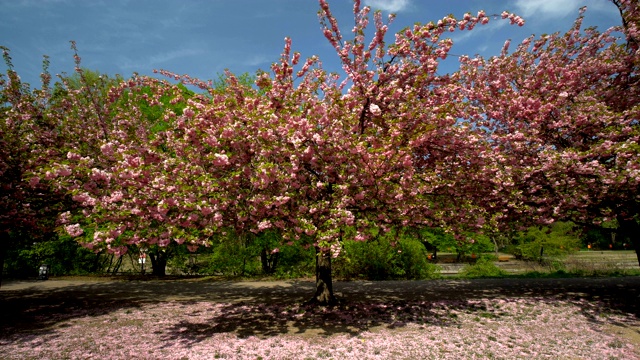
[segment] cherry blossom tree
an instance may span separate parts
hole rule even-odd
[[[63,209],[70,205],[69,199],[61,192],[39,183],[33,173],[56,156],[52,151],[59,143],[60,139],[56,130],[59,109],[50,105],[50,76],[48,72],[48,57],[43,60],[42,88],[32,90],[29,85],[22,82],[13,68],[9,49],[2,47],[3,55],[7,68],[6,75],[0,75],[0,268],[2,270],[5,252],[10,246],[44,240],[54,232],[57,214]]]
[[[343,63],[344,76],[327,73],[316,56],[301,62],[301,54],[291,51],[292,41],[286,38],[284,52],[268,73],[258,74],[254,88],[227,73],[225,92],[217,91],[208,83],[162,71],[180,82],[200,87],[205,93],[185,100],[172,84],[137,76],[111,89],[105,102],[74,109],[69,120],[88,125],[81,143],[71,144],[64,162],[52,164],[43,177],[70,192],[83,209],[83,219],[79,222],[68,212],[62,217],[69,235],[80,236],[86,247],[122,253],[131,246],[168,248],[174,244],[187,244],[191,249],[208,244],[208,237],[230,231],[241,237],[273,229],[282,233],[284,241],[310,245],[316,249],[316,290],[312,302],[334,303],[331,273],[331,257],[339,255],[342,239],[349,235],[362,242],[377,234],[406,226],[440,226],[456,233],[493,227],[498,220],[479,203],[496,194],[493,181],[483,171],[494,155],[484,129],[467,120],[482,117],[477,108],[469,105],[458,75],[438,75],[438,61],[447,57],[453,43],[445,34],[454,31],[467,31],[490,21],[484,11],[458,19],[448,16],[434,23],[418,24],[397,34],[393,45],[384,43],[391,17],[385,23],[380,12],[373,13],[373,37],[366,42],[365,33],[371,20],[370,9],[354,1],[354,39],[345,40],[326,1],[320,0],[319,16],[324,34]],[[141,119],[140,100],[155,105],[166,94],[187,105],[180,113],[164,107],[162,118],[169,125],[166,130],[153,133]],[[515,15],[503,13],[512,23],[522,25],[523,21]]]
[[[81,236],[83,245],[96,251],[106,250],[121,255],[133,247],[148,252],[155,275],[164,275],[166,263],[176,244],[181,245],[186,237],[190,246],[197,246],[190,230],[188,209],[174,207],[177,201],[173,194],[174,172],[180,171],[179,166],[163,142],[165,138],[153,132],[156,124],[150,122],[143,110],[142,104],[162,107],[160,98],[166,96],[176,102],[182,101],[184,92],[180,87],[148,78],[135,77],[110,89],[110,100],[98,111],[104,111],[108,118],[93,136],[89,149],[83,142],[67,148],[65,161],[52,166],[44,175],[45,179],[56,183],[59,187],[67,189],[82,210],[81,215],[68,212],[61,217],[67,232],[72,236]],[[170,122],[172,116],[177,116],[168,106],[159,122]],[[184,236],[174,241],[169,236],[173,231]],[[81,122],[96,120],[87,117],[71,120]],[[200,245],[206,241],[205,237],[197,241]],[[94,112],[89,116],[94,116],[100,112]]]
[[[287,38],[281,60],[272,66],[271,72],[258,75],[255,90],[228,73],[226,92],[213,92],[209,85],[192,79],[176,77],[182,81],[202,86],[209,94],[207,98],[190,99],[182,115],[176,117],[173,128],[157,136],[176,156],[164,162],[165,171],[173,177],[165,182],[173,199],[162,204],[164,210],[191,217],[183,226],[211,234],[229,228],[241,236],[272,229],[282,232],[285,241],[305,243],[316,248],[316,292],[312,301],[326,304],[334,301],[331,276],[331,257],[339,254],[341,241],[347,229],[353,229],[355,240],[365,241],[379,231],[389,231],[395,226],[421,225],[465,229],[478,229],[486,226],[486,213],[477,203],[486,189],[487,181],[474,170],[482,167],[488,144],[482,141],[485,131],[456,120],[470,117],[455,77],[437,75],[438,60],[446,57],[453,43],[443,35],[455,29],[469,30],[490,20],[484,12],[458,20],[451,17],[405,30],[397,36],[394,44],[387,46],[384,41],[388,26],[379,12],[373,15],[375,36],[366,44],[364,34],[369,24],[369,8],[354,0],[355,27],[353,40],[345,41],[326,2],[320,0],[323,31],[343,62],[346,77],[326,73],[315,56],[301,62],[301,55],[291,50],[292,41]],[[166,238],[183,242],[184,234],[172,230]],[[515,16],[506,14],[515,23],[523,22]]]
[[[343,64],[344,76],[327,73],[316,56],[302,61],[287,38],[281,60],[256,78],[255,87],[228,73],[224,91],[217,91],[210,83],[162,72],[184,83],[202,88],[203,94],[186,97],[180,87],[165,81],[136,76],[111,87],[105,97],[72,90],[58,108],[65,116],[55,117],[65,142],[51,151],[56,155],[42,171],[42,186],[54,185],[70,194],[82,212],[65,212],[60,219],[68,233],[93,249],[122,253],[131,247],[158,249],[159,263],[162,251],[176,245],[207,246],[210,236],[231,232],[241,237],[275,229],[287,240],[316,248],[316,291],[313,302],[332,303],[331,257],[338,255],[345,235],[363,241],[395,227],[443,227],[463,240],[465,231],[492,231],[523,218],[544,224],[563,217],[587,222],[615,218],[629,232],[637,227],[638,192],[637,7],[633,1],[616,1],[623,14],[626,45],[617,44],[613,29],[600,34],[593,29],[581,30],[581,18],[568,33],[528,39],[515,50],[490,59],[461,57],[461,71],[444,76],[437,73],[439,61],[447,57],[453,44],[446,34],[452,31],[468,31],[491,20],[484,12],[409,27],[397,34],[392,44],[385,43],[389,22],[355,0],[353,38],[346,41],[326,1],[319,0],[322,30]],[[164,126],[156,132],[145,118],[141,103],[157,109]],[[524,20],[505,12],[501,17],[521,26]],[[185,105],[179,109],[163,106],[163,99]],[[372,39],[364,37],[373,20]]]
[[[566,219],[582,223],[597,223],[616,218],[622,232],[630,236],[638,251],[640,243],[638,221],[639,208],[638,187],[640,182],[639,133],[639,107],[637,31],[638,17],[637,1],[618,1],[625,27],[608,29],[602,33],[592,28],[582,29],[582,13],[568,33],[527,38],[510,54],[508,41],[501,55],[489,59],[464,57],[460,78],[465,85],[470,103],[477,108],[476,126],[488,129],[487,137],[492,144],[495,156],[485,172],[496,174],[494,187],[503,199],[486,201],[487,211],[495,213],[508,209],[504,201],[518,205],[517,218],[543,223]],[[622,44],[615,35],[620,30],[625,36],[626,44]],[[509,215],[500,215],[502,221],[509,220]]]

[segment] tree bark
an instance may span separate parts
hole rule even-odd
[[[10,236],[5,232],[1,232],[0,230],[0,289],[2,285],[2,283],[4,266],[4,262],[7,250],[9,246]]]
[[[638,263],[640,267],[640,235],[634,235],[631,240],[636,252]]]
[[[322,305],[330,305],[336,303],[336,299],[333,293],[331,266],[331,253],[329,249],[321,249],[320,247],[316,247],[316,291],[314,296],[310,302]]]
[[[275,271],[277,265],[279,254],[278,252],[272,253],[266,248],[263,248],[260,255],[262,268],[264,274],[273,274]]]
[[[493,241],[494,246],[494,250],[496,258],[499,256],[499,249],[497,241],[495,236],[491,236],[491,240]]]
[[[623,238],[628,238],[636,252],[637,257],[639,266],[640,266],[640,224],[634,219],[622,219],[618,219],[619,226],[619,230]]]
[[[161,250],[156,251],[148,253],[152,266],[152,275],[162,277],[166,276],[166,266],[168,258],[167,254]]]

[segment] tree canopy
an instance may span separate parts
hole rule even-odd
[[[504,11],[497,20],[482,11],[457,19],[452,16],[406,28],[387,45],[389,19],[354,0],[354,37],[346,40],[326,0],[319,0],[321,29],[343,64],[344,75],[327,73],[316,56],[303,60],[287,38],[281,57],[268,72],[259,72],[253,84],[228,72],[214,83],[163,72],[181,84],[136,75],[98,87],[82,69],[76,52],[77,83],[68,79],[58,89],[56,102],[46,80],[41,91],[25,90],[12,70],[2,79],[3,101],[3,127],[3,159],[16,152],[28,158],[20,160],[14,180],[3,181],[3,189],[40,188],[73,200],[57,220],[69,234],[91,249],[122,253],[131,248],[154,250],[158,257],[171,246],[208,247],[212,236],[231,231],[242,236],[277,230],[285,242],[311,245],[316,248],[317,280],[316,302],[332,302],[331,258],[338,255],[346,235],[358,242],[399,228],[442,228],[463,243],[469,232],[498,232],[516,224],[548,224],[557,220],[574,220],[586,223],[616,219],[630,235],[638,228],[638,184],[640,180],[638,153],[638,10],[636,1],[617,1],[625,26],[600,32],[582,28],[581,16],[567,33],[528,38],[511,53],[508,41],[500,55],[489,58],[461,56],[459,72],[439,74],[438,63],[448,57],[453,43],[448,34],[453,31],[469,31],[495,20],[522,26],[522,18]],[[11,194],[6,220],[23,219],[27,201]],[[616,31],[625,34],[624,45],[615,37]],[[200,88],[202,93],[189,91],[183,84]]]

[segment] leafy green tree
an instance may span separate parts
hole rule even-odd
[[[252,89],[257,90],[257,94],[261,96],[265,94],[265,89],[261,89],[256,86],[256,81],[263,72],[258,72],[257,75],[252,75],[247,72],[237,75],[233,75],[234,80],[233,81],[244,87],[248,89]],[[227,72],[223,73],[218,73],[216,78],[211,81],[210,90],[211,92],[222,93],[231,90],[230,85],[230,78],[231,74]],[[251,95],[251,92],[247,92],[243,95]]]
[[[6,262],[6,272],[8,276],[22,278],[36,275],[38,267],[44,263],[50,265],[50,275],[77,275],[101,272],[103,264],[102,254],[96,254],[82,247],[73,239],[67,235],[58,236],[55,232],[44,241],[38,241],[30,244],[25,240],[18,246],[14,246],[9,249]]]
[[[229,230],[225,235],[216,236],[213,242],[213,254],[208,269],[211,273],[219,273],[230,276],[246,276],[255,275],[259,272],[260,264],[258,260],[259,246],[255,243],[253,235],[239,234]]]
[[[522,257],[523,259],[540,261],[545,257],[554,257],[567,255],[576,251],[580,248],[580,230],[573,222],[557,222],[548,227],[536,226],[520,233],[515,237],[514,241],[517,245],[515,248],[515,254]]]
[[[422,242],[431,253],[433,258],[437,258],[437,252],[453,252],[457,254],[457,261],[460,261],[464,256],[472,254],[477,255],[494,250],[494,245],[490,237],[481,234],[465,233],[462,241],[455,238],[453,234],[448,233],[440,228],[421,228],[419,229],[408,229],[407,231]]]

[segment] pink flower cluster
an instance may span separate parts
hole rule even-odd
[[[77,237],[83,234],[84,232],[85,231],[81,228],[80,224],[73,224],[71,225],[67,225],[64,227],[66,232],[72,237]]]

